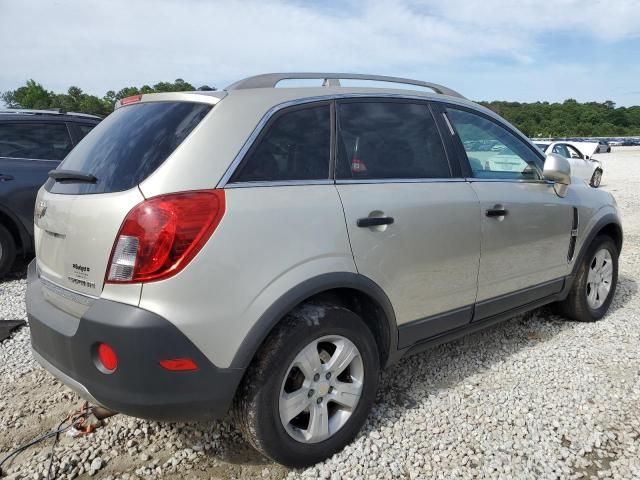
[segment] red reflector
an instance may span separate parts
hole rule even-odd
[[[130,211],[125,219],[116,239],[112,251],[106,276],[106,283],[131,283],[155,281],[167,278],[182,270],[195,256],[211,236],[225,213],[225,191],[217,189],[164,195],[152,198],[139,204]]]
[[[187,358],[183,359],[169,359],[160,361],[160,365],[165,369],[171,371],[193,371],[198,369],[196,363],[190,359]]]
[[[120,100],[120,105],[125,105],[138,102],[142,100],[142,96],[141,94],[139,95],[135,95],[127,97],[124,98]]]
[[[103,367],[110,372],[114,371],[117,368],[118,362],[117,356],[113,349],[108,345],[104,343],[100,343],[98,347],[98,357]]]

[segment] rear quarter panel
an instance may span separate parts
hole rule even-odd
[[[139,306],[165,317],[175,324],[217,367],[228,367],[240,345],[255,322],[278,298],[307,279],[326,273],[356,271],[348,239],[342,208],[335,185],[321,185],[238,188],[226,188],[227,212],[212,237],[189,265],[175,277],[163,281],[144,284]]]

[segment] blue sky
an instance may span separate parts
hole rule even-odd
[[[0,91],[16,88],[31,77],[55,92],[74,84],[93,94],[103,95],[107,90],[182,78],[195,84],[222,87],[244,76],[273,71],[343,71],[413,77],[447,85],[475,100],[556,101],[572,98],[583,101],[611,99],[620,105],[640,105],[640,7],[636,0],[557,0],[553,2],[496,0],[357,0],[317,2],[274,0],[0,0]]]

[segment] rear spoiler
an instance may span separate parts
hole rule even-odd
[[[115,102],[114,107],[114,111],[123,106],[136,103],[155,102],[165,102],[169,101],[206,103],[215,105],[228,94],[224,91],[194,91],[192,92],[168,92],[158,93],[140,94],[127,97]]]

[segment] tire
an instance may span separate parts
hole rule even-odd
[[[14,239],[10,232],[2,225],[0,225],[0,278],[4,277],[11,269],[14,263],[16,255],[16,247]]]
[[[603,173],[601,169],[596,169],[593,174],[591,179],[590,184],[593,188],[597,188],[600,186],[602,177],[602,173]]]
[[[289,314],[268,337],[246,373],[235,398],[233,413],[236,423],[249,443],[264,455],[286,466],[297,468],[309,466],[324,460],[339,451],[353,440],[366,420],[375,397],[379,374],[379,356],[375,340],[370,330],[358,315],[343,307],[306,304]],[[331,373],[330,364],[339,358],[336,352],[348,352],[348,341],[355,347],[360,355],[354,357],[341,373],[332,377],[335,390],[328,387],[327,372]],[[280,416],[288,413],[283,399],[294,396],[300,391],[301,403],[290,409],[294,414],[303,403],[308,406],[288,422]],[[324,418],[321,413],[327,414],[327,439],[320,435],[313,439],[312,410],[314,419]],[[315,358],[301,355],[303,350],[318,353],[319,369],[309,369],[310,363],[300,368],[292,364],[300,359]],[[348,408],[334,401],[341,392],[344,398],[355,404]],[[345,338],[328,358],[331,343],[323,343],[327,339],[334,341]],[[359,397],[345,393],[361,387]],[[341,371],[338,366],[333,372]],[[318,426],[326,424],[317,421]],[[301,437],[311,435],[307,440]],[[316,370],[322,374],[313,374]]]
[[[579,268],[575,279],[568,296],[565,300],[559,303],[561,313],[568,318],[579,321],[590,322],[599,320],[605,315],[614,297],[617,284],[618,270],[618,260],[619,252],[613,240],[608,236],[603,235],[595,238],[586,253]],[[606,295],[601,295],[597,288],[591,288],[595,284],[590,284],[590,273],[596,259],[596,254],[606,251],[610,258],[611,278]],[[588,293],[596,291],[596,303],[592,302],[588,297]]]

